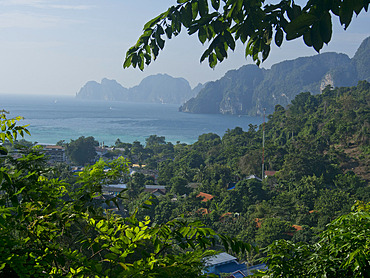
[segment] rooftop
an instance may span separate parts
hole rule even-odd
[[[217,265],[224,264],[236,261],[237,258],[225,252],[221,252],[223,253],[220,253],[207,259],[206,261],[206,265],[209,266],[213,266]]]
[[[210,200],[214,198],[214,197],[213,195],[202,192],[201,192],[195,197],[201,197],[203,198],[202,202],[205,202]]]

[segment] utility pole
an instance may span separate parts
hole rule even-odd
[[[263,138],[262,145],[262,176],[261,178],[263,181],[264,177],[264,153],[265,137],[265,114],[266,108],[264,108],[263,111],[263,136],[262,140]]]

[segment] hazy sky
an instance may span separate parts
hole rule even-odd
[[[242,45],[214,70],[210,69],[206,62],[200,64],[199,59],[204,49],[195,36],[188,37],[186,33],[166,42],[165,48],[156,61],[142,72],[137,69],[123,69],[122,65],[127,49],[134,44],[141,33],[143,24],[176,2],[176,0],[142,0],[138,1],[126,0],[17,0],[0,0],[0,94],[26,94],[73,95],[89,80],[99,81],[103,78],[115,79],[125,87],[135,86],[146,76],[164,72],[172,76],[186,78],[192,87],[199,83],[219,79],[229,70],[238,68],[247,63],[251,63],[251,59],[246,60],[243,55],[244,50]],[[329,46],[324,47],[323,52],[332,51],[344,53],[352,57],[363,39],[370,35],[370,13],[364,13],[354,20],[346,32],[338,25],[338,20],[334,19],[334,34]],[[269,58],[261,67],[269,68],[274,63],[303,56],[315,55],[316,51],[304,46],[300,39],[293,42],[284,42],[281,48],[273,48]]]

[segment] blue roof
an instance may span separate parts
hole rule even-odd
[[[235,262],[230,263],[221,265],[215,267],[216,271],[216,274],[221,273],[231,273],[241,269],[244,269],[245,267],[245,265],[243,264],[239,264]]]
[[[247,276],[243,274],[245,273],[238,272],[231,274],[236,278],[242,278]]]
[[[235,262],[236,264],[236,260],[237,258],[225,252],[223,252],[216,255],[212,256],[207,259],[206,260],[206,266],[213,266]]]

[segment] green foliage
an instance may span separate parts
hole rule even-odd
[[[269,264],[269,270],[265,273],[270,277],[368,277],[370,266],[370,253],[369,248],[370,240],[368,236],[370,229],[370,208],[369,203],[358,203],[352,208],[352,212],[339,217],[330,223],[325,231],[321,233],[319,241],[315,244],[294,243],[284,240],[277,241],[270,245],[264,250],[268,256],[263,260]]]
[[[179,2],[145,24],[143,29],[143,33],[139,38],[136,44],[127,51],[124,63],[124,68],[131,66],[144,70],[144,63],[148,65],[159,56],[159,51],[163,50],[166,38],[170,39],[180,33],[183,27],[191,35],[197,33],[199,40],[203,45],[206,41],[208,46],[200,58],[201,62],[207,59],[210,67],[214,68],[218,62],[222,62],[228,56],[227,51],[235,49],[237,40],[246,45],[245,52],[246,57],[250,56],[257,65],[268,58],[273,39],[277,46],[281,46],[285,35],[287,40],[292,40],[303,36],[304,43],[319,52],[323,45],[330,43],[332,32],[332,17],[338,17],[342,26],[347,29],[351,22],[353,13],[357,15],[363,11],[367,12],[369,1],[331,1],[323,3],[319,1],[306,1],[301,6],[293,1],[284,1],[274,4],[264,4],[264,0],[252,1],[227,1],[187,0]]]
[[[75,140],[71,140],[71,142],[66,145],[66,153],[68,157],[69,157],[71,161],[78,165],[84,165],[92,162],[96,155],[96,152],[95,147],[99,145],[99,144],[92,136],[86,137],[82,136]]]
[[[188,182],[185,178],[179,177],[175,177],[171,179],[170,183],[171,185],[171,190],[170,188],[171,193],[175,194],[179,196],[190,193],[190,188],[187,187],[188,183]]]
[[[202,273],[204,258],[216,254],[209,248],[220,243],[227,249],[238,253],[248,252],[252,249],[250,245],[216,233],[198,221],[191,221],[181,217],[154,226],[148,216],[141,221],[136,218],[137,210],[125,217],[103,208],[104,204],[114,204],[120,210],[122,193],[109,199],[102,199],[101,185],[116,181],[128,173],[128,161],[123,158],[109,162],[99,161],[94,165],[86,167],[79,175],[72,191],[71,185],[60,179],[49,179],[44,157],[36,147],[16,159],[6,155],[5,159],[0,161],[0,277],[157,277],[207,277]],[[152,205],[152,201],[148,200],[143,205]],[[11,126],[10,139],[14,140]],[[142,181],[133,180],[134,184]]]
[[[0,110],[0,140],[1,142],[5,142],[6,140],[12,143],[16,140],[18,135],[22,137],[26,134],[31,135],[26,127],[29,125],[19,126],[17,125],[17,121],[24,119],[21,117],[12,118],[8,119],[7,116],[8,112],[4,110]],[[0,154],[5,154],[5,151],[2,147],[0,150],[2,153]]]

